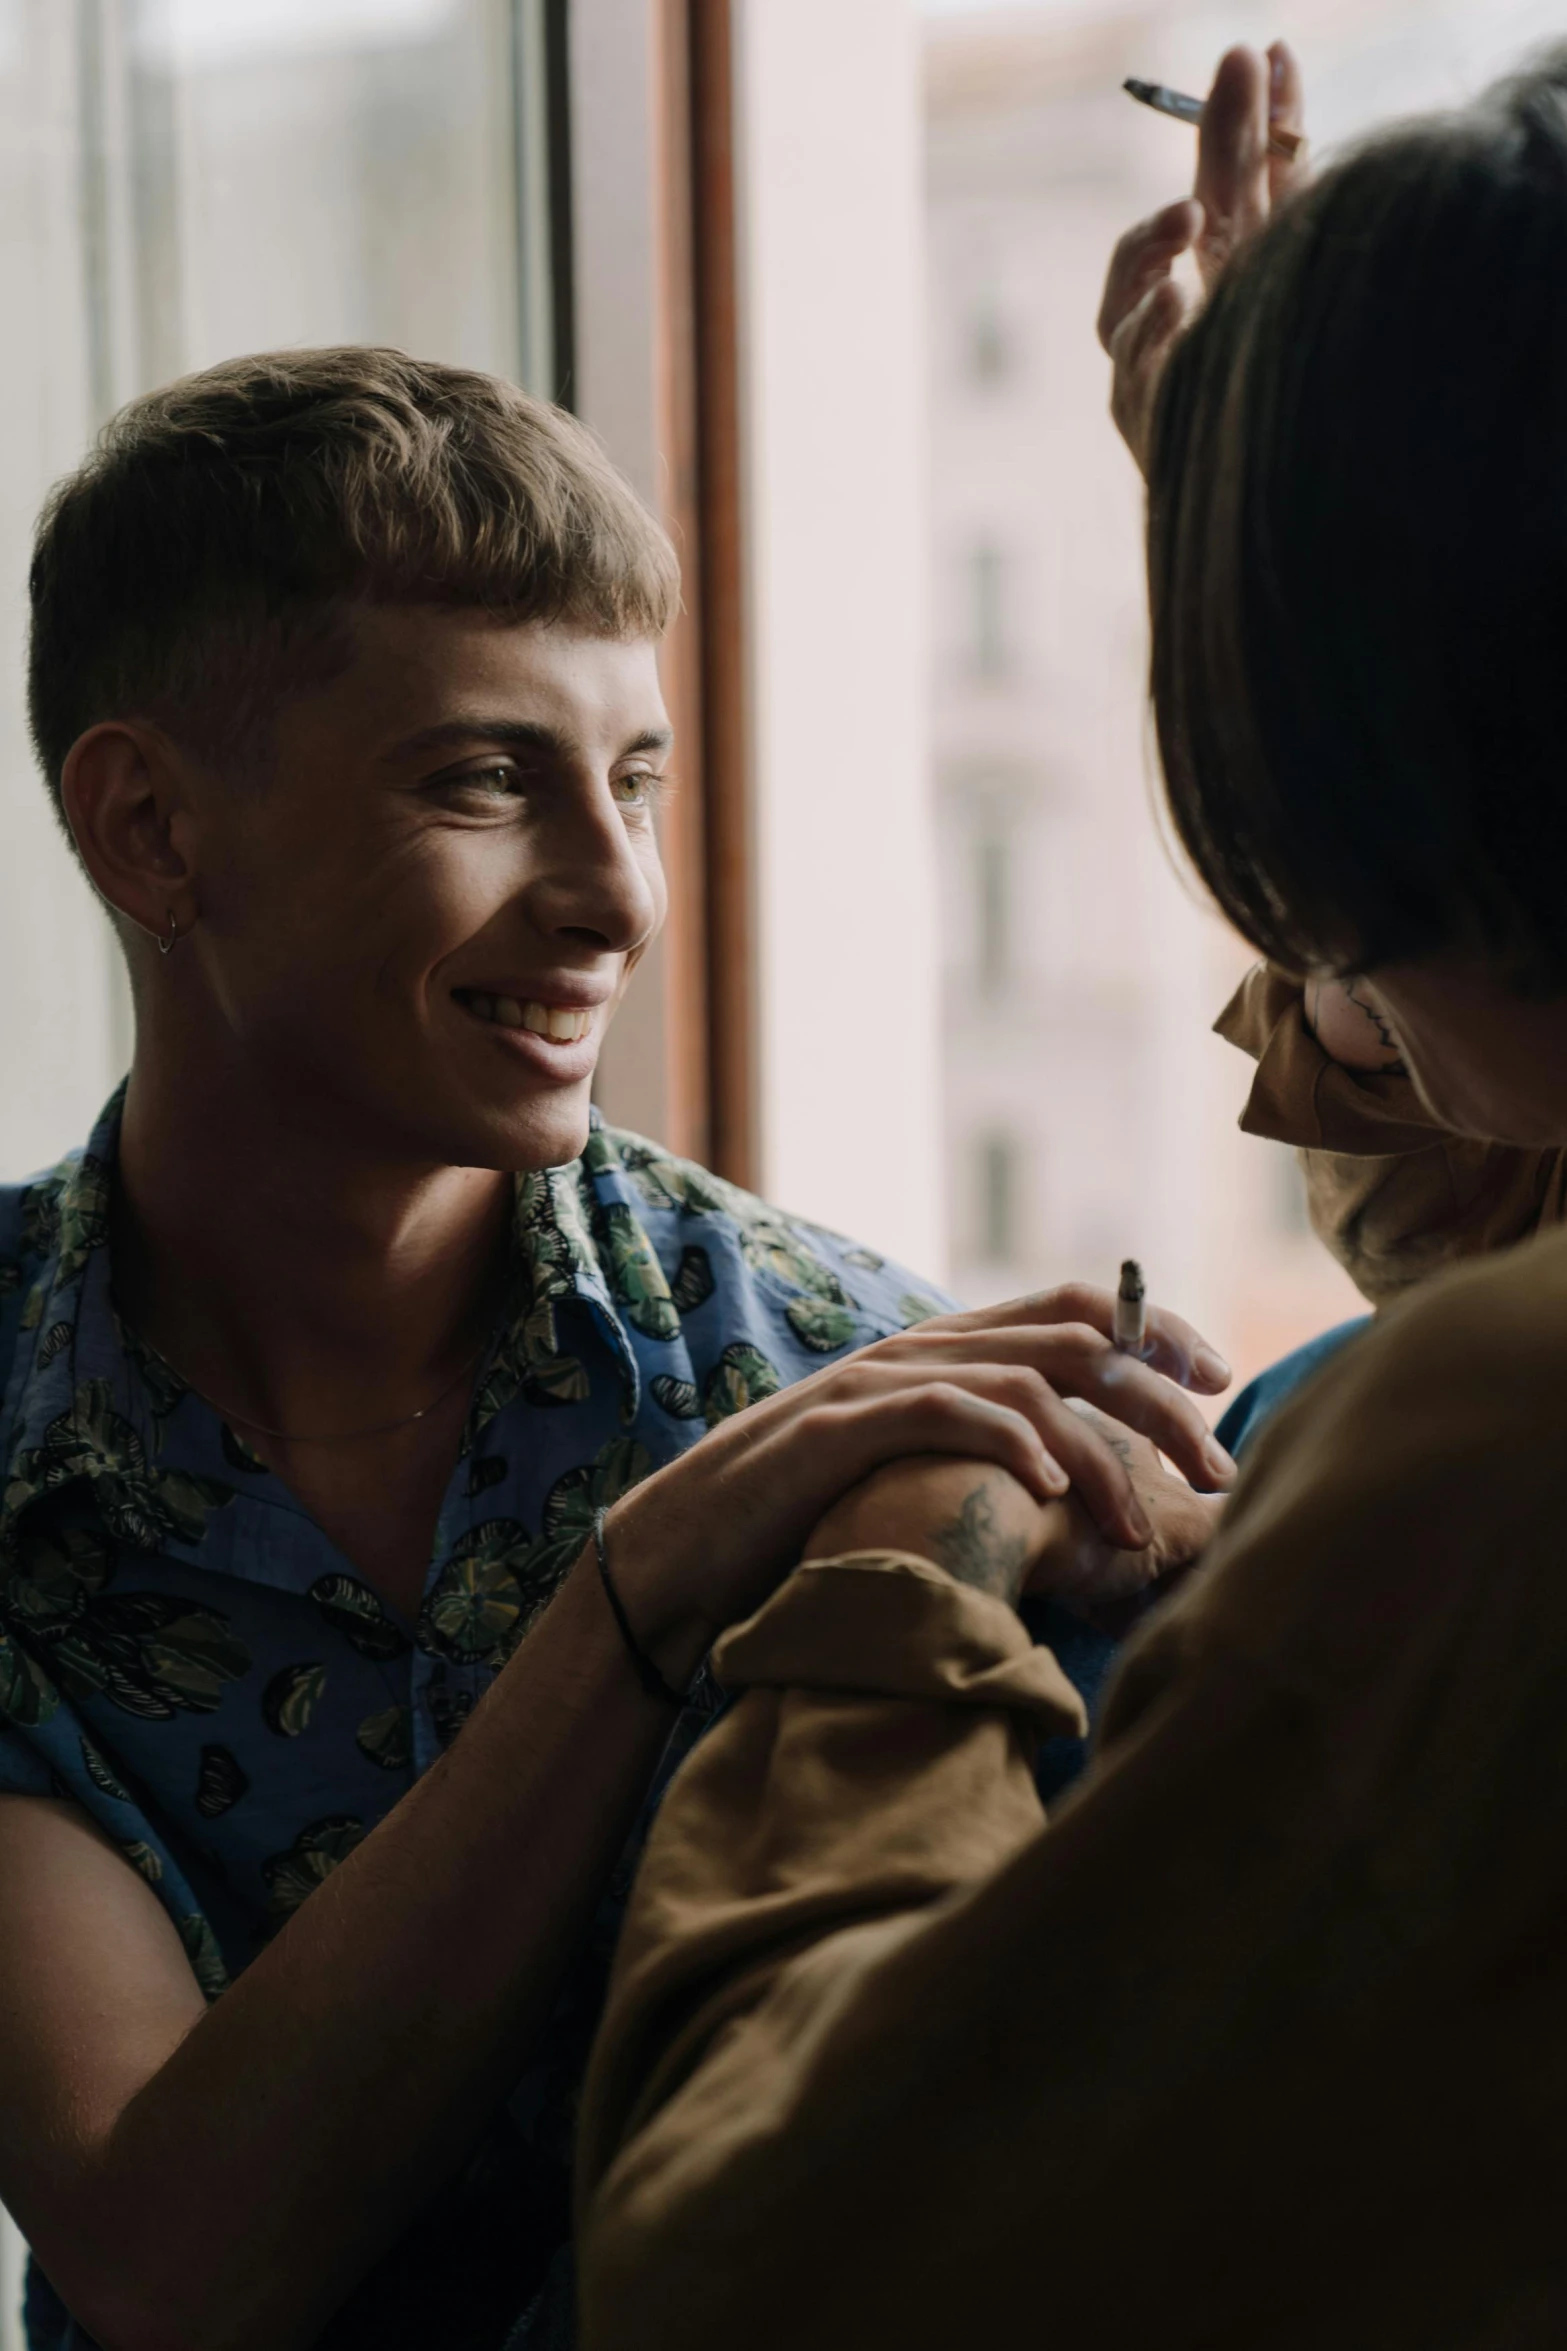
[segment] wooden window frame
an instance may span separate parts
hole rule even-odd
[[[735,150],[734,0],[655,0],[660,123],[657,137],[660,442],[667,461],[668,515],[685,571],[684,609],[668,647],[666,677],[677,735],[680,782],[665,835],[672,903],[667,966],[669,1139],[734,1182],[753,1187],[758,1179],[752,842]]]

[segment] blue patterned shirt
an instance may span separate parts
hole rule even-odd
[[[733,1413],[840,1356],[947,1304],[873,1253],[791,1218],[643,1139],[596,1124],[580,1161],[517,1179],[511,1271],[441,1512],[418,1619],[406,1619],[381,1599],[234,1431],[117,1317],[106,1241],[121,1102],[115,1097],[82,1154],[0,1200],[0,1791],[70,1796],[113,1838],[171,1915],[205,1995],[213,1999],[443,1751],[538,1617],[581,1549],[594,1512]],[[322,2337],[332,2344],[498,2345],[564,2239],[571,2109],[637,1840],[562,1991],[544,2046],[475,2159]],[[84,2342],[35,2272],[29,2339],[50,2348]],[[700,1705],[676,1728],[659,1785],[702,1727]]]

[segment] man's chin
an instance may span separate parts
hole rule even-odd
[[[578,1084],[552,1091],[549,1096],[473,1118],[465,1146],[452,1162],[518,1174],[569,1164],[580,1156],[590,1131],[591,1079],[585,1079]]]

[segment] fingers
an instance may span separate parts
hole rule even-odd
[[[1154,1529],[1134,1486],[1130,1464],[1107,1437],[1061,1402],[1059,1406],[1059,1423],[1050,1426],[1050,1448],[1072,1479],[1072,1490],[1102,1536],[1112,1546],[1142,1551],[1153,1541]]]
[[[1025,1367],[1061,1396],[1086,1399],[1117,1422],[1147,1437],[1193,1485],[1203,1489],[1228,1486],[1235,1473],[1234,1465],[1186,1394],[1152,1364],[1120,1353],[1103,1330],[1086,1317],[1083,1323],[1030,1331],[1027,1327],[946,1337],[933,1332],[922,1349],[934,1363],[950,1366],[950,1376],[972,1378],[987,1362]],[[1068,1414],[1079,1437],[1063,1453],[1054,1416],[1041,1416],[1038,1426],[1051,1452],[1069,1468],[1081,1457],[1082,1417]],[[1089,1429],[1099,1452],[1107,1450],[1103,1435]]]
[[[1149,1309],[1146,1322],[1147,1344],[1144,1360],[1155,1370],[1182,1387],[1203,1394],[1220,1394],[1230,1385],[1233,1374],[1227,1361],[1189,1322],[1167,1309]]]
[[[948,1335],[970,1340],[983,1333],[1040,1332],[1068,1324],[1085,1325],[1107,1341],[1114,1337],[1114,1295],[1108,1288],[1073,1282],[979,1310],[921,1324],[891,1345],[908,1352]],[[1155,1371],[1198,1393],[1219,1393],[1230,1384],[1231,1370],[1223,1358],[1188,1321],[1168,1310],[1156,1307],[1148,1311],[1146,1363]],[[1002,1353],[1013,1360],[1010,1347]]]
[[[1107,1347],[1096,1354],[1086,1353],[1074,1374],[1058,1370],[1052,1375],[1058,1387],[1071,1383],[1071,1392],[1096,1404],[1115,1419],[1149,1438],[1194,1486],[1203,1490],[1228,1487],[1236,1474],[1234,1462],[1209,1429],[1198,1410],[1179,1389],[1149,1366]]]
[[[920,1371],[1002,1401],[1029,1418],[1051,1460],[1064,1470],[1097,1523],[1115,1541],[1136,1546],[1149,1541],[1148,1523],[1136,1499],[1126,1429],[1144,1435],[1200,1489],[1228,1486],[1235,1467],[1189,1399],[1150,1365],[1120,1354],[1099,1330],[1080,1324],[967,1335],[931,1333],[897,1377]],[[1073,1397],[1098,1405],[1116,1426],[1100,1429],[1073,1408]],[[884,1382],[888,1372],[867,1362],[863,1377]]]
[[[1203,210],[1204,224],[1195,244],[1199,266],[1210,289],[1238,242],[1263,224],[1269,199],[1268,129],[1270,68],[1267,60],[1257,52],[1240,46],[1227,52],[1220,62],[1199,130],[1198,161],[1194,193]]]
[[[1110,353],[1114,334],[1158,282],[1166,280],[1177,256],[1193,245],[1203,225],[1200,207],[1191,199],[1180,199],[1128,230],[1119,240],[1112,254],[1097,321],[1097,330],[1102,346]]]
[[[886,1464],[909,1455],[950,1454],[982,1459],[1007,1471],[1039,1502],[1058,1500],[1068,1489],[1068,1472],[1047,1447],[1019,1381],[998,1371],[948,1381],[930,1380],[872,1392],[821,1409],[818,1434],[825,1452],[834,1457],[833,1498]]]
[[[1268,113],[1270,130],[1287,130],[1300,136],[1302,142],[1293,158],[1283,157],[1269,148],[1267,160],[1267,177],[1270,203],[1275,203],[1310,176],[1304,137],[1305,117],[1303,79],[1298,61],[1288,43],[1278,39],[1267,50],[1269,77]]]
[[[1166,359],[1185,322],[1190,305],[1186,292],[1168,277],[1154,286],[1111,338],[1113,369],[1110,405],[1112,419],[1142,473],[1147,476],[1156,395]]]

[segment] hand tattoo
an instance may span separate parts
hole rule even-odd
[[[932,1557],[957,1580],[1011,1601],[1015,1599],[1029,1548],[1023,1537],[1005,1534],[996,1524],[994,1509],[983,1483],[968,1493],[955,1518],[936,1531],[930,1542]]]

